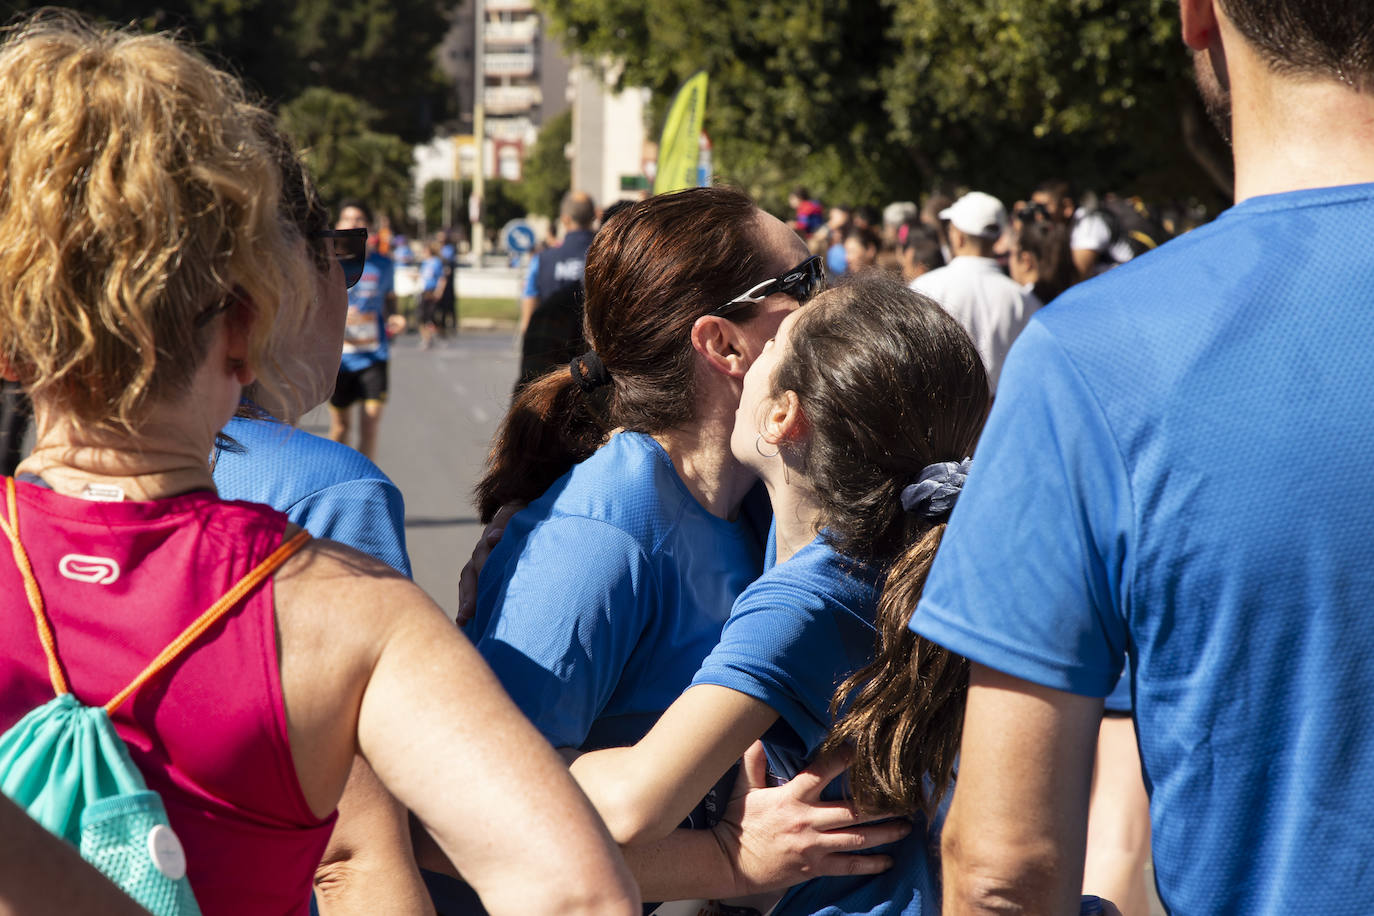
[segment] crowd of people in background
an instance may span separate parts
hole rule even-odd
[[[1013,249],[1026,226],[1039,224],[1046,227],[1033,242],[1037,258],[1055,256],[1054,263],[1040,273],[1045,284],[1036,296],[1045,304],[1074,281],[1092,277],[1157,246],[1198,223],[1199,212],[1171,206],[1159,208],[1138,197],[1075,190],[1075,184],[1063,179],[1047,179],[1012,204],[1001,216],[991,253],[1005,271],[1011,269]],[[798,187],[788,196],[792,210],[790,224],[806,240],[813,253],[823,255],[828,272],[833,278],[878,265],[909,282],[921,273],[945,265],[953,256],[948,233],[951,218],[942,214],[955,203],[955,197],[938,190],[926,195],[921,206],[911,201],[892,202],[883,208],[837,204],[825,209],[806,187]],[[1049,226],[1063,229],[1063,246],[1059,245],[1058,233],[1048,232]]]

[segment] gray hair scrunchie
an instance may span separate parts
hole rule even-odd
[[[901,492],[901,502],[904,510],[916,513],[926,518],[939,519],[948,515],[953,508],[971,467],[971,458],[966,458],[959,462],[949,461],[930,464],[922,470],[916,482],[905,487]]]

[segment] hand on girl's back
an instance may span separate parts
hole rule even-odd
[[[849,766],[847,753],[824,755],[783,786],[769,787],[763,745],[757,741],[745,755],[732,797],[720,822],[714,829],[736,872],[740,896],[779,891],[815,877],[877,874],[891,868],[893,861],[888,855],[856,853],[905,838],[912,830],[912,822],[896,816],[857,813],[846,801],[821,801],[821,791]]]
[[[480,572],[491,552],[502,538],[505,526],[515,514],[525,507],[526,503],[514,502],[502,505],[484,529],[468,561],[460,572],[458,603],[455,622],[461,628],[475,616],[478,579]]]

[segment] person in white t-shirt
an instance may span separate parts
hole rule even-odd
[[[995,392],[1002,363],[1011,345],[1038,306],[1037,300],[1003,272],[993,257],[993,248],[1008,226],[1007,212],[1000,201],[989,194],[975,191],[965,195],[939,214],[940,219],[949,221],[949,241],[953,258],[946,266],[923,274],[910,284],[912,289],[934,299],[966,329],[983,359],[991,389]]]

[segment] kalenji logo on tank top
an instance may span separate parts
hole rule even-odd
[[[65,577],[71,580],[96,584],[111,584],[119,578],[120,568],[117,562],[108,558],[70,554],[62,557],[59,563],[59,572]]]

